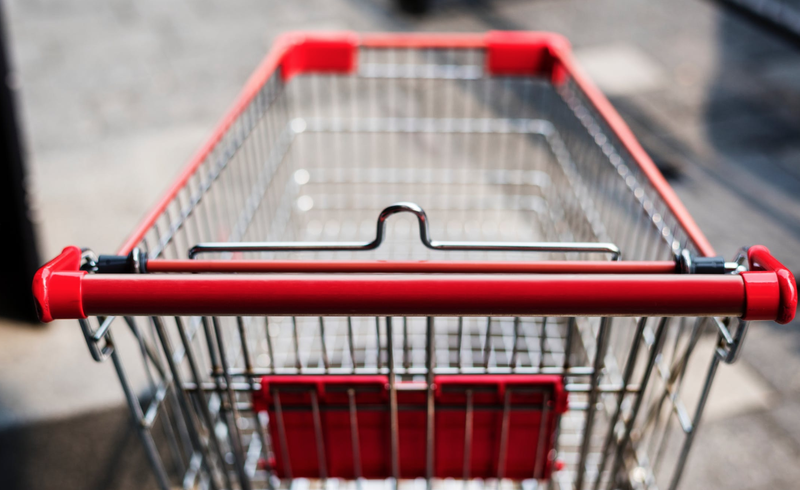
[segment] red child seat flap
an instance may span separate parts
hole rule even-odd
[[[448,375],[434,377],[433,477],[442,478],[490,478],[499,476],[517,480],[531,478],[548,479],[553,469],[552,450],[559,416],[567,410],[567,399],[561,377],[545,375]],[[274,467],[278,477],[337,478],[385,478],[393,476],[388,378],[381,375],[369,376],[266,376],[262,378],[261,391],[253,394],[254,408],[269,414],[269,432],[275,457]],[[427,393],[424,383],[398,383],[397,397],[398,439],[397,463],[401,479],[423,477],[427,475]]]

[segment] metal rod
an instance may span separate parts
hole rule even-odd
[[[350,421],[351,433],[351,443],[353,458],[353,465],[354,475],[356,479],[360,479],[362,476],[359,435],[358,432],[358,427],[357,412],[354,389],[351,388],[347,390]]]
[[[387,346],[389,373],[388,377],[389,387],[390,417],[390,452],[392,477],[394,478],[396,487],[399,477],[399,436],[398,413],[398,408],[395,375],[393,349],[392,320],[389,316],[387,319]]]
[[[688,432],[682,448],[669,486],[669,490],[675,490],[679,484],[688,456],[690,450],[697,432],[716,372],[720,362],[720,357],[715,355],[710,363],[709,368],[700,398],[698,401],[690,432]]]
[[[538,438],[535,455],[533,478],[536,479],[540,479],[544,478],[543,471],[542,460],[547,458],[547,454],[543,454],[544,445],[546,432],[546,428],[548,423],[549,401],[549,393],[545,392],[543,396],[542,407],[540,414],[540,422]]]
[[[208,473],[212,474],[213,468],[210,464],[207,452],[206,447],[202,441],[196,426],[191,406],[186,393],[178,388],[177,395],[179,404],[191,441],[193,448],[202,454],[203,461],[203,465]],[[154,325],[164,352],[166,361],[174,382],[179,387],[182,383],[180,373],[172,357],[173,351],[169,337],[168,337],[161,318],[153,317],[152,320]],[[249,481],[243,473],[240,473],[240,483],[243,489],[249,490]],[[211,487],[217,489],[217,483],[213,477],[209,481]]]
[[[320,345],[322,357],[323,365],[326,372],[328,371],[329,367],[328,353],[327,352],[325,337],[325,331],[324,320],[323,317],[319,317],[320,339],[321,345]]]
[[[427,321],[426,335],[427,343],[426,349],[427,389],[427,407],[426,412],[427,416],[426,431],[426,481],[429,488],[431,484],[433,476],[434,451],[435,415],[434,390],[435,338],[435,329],[434,318],[428,316]]]
[[[513,330],[513,340],[512,353],[510,361],[510,366],[513,370],[517,364],[518,351],[518,347],[520,331],[520,317],[514,317]]]
[[[347,319],[347,329],[348,343],[350,354],[352,366],[352,373],[356,373],[356,361],[354,340],[353,331],[352,321],[352,317],[348,316]]]
[[[288,479],[292,479],[292,474],[289,449],[288,448],[288,441],[286,433],[284,420],[279,390],[273,390],[273,396],[275,411],[277,422],[277,427],[281,452],[283,458],[284,474]]]
[[[597,472],[598,476],[594,484],[594,490],[598,490],[600,486],[601,477],[606,465],[608,456],[608,451],[614,438],[616,426],[622,410],[622,405],[625,398],[625,391],[620,391],[617,397],[617,401],[614,414],[609,421],[607,435],[601,453],[601,460]],[[627,386],[635,368],[643,333],[648,319],[647,317],[642,317],[639,321],[636,329],[626,365],[623,374],[623,386]]]
[[[469,389],[466,392],[465,432],[464,445],[463,468],[463,474],[462,476],[466,483],[470,476],[471,458],[471,452],[473,433],[473,390]]]
[[[225,463],[224,454],[216,432],[213,418],[209,409],[208,400],[203,390],[198,390],[197,394],[199,410],[206,425],[207,433],[218,459],[218,464],[223,468],[222,472],[226,488],[232,488],[229,472],[224,469]],[[188,364],[193,378],[198,385],[202,380],[198,366],[182,321],[180,317],[176,317],[175,319],[180,338],[186,353]],[[208,477],[214,478],[213,474]]]
[[[589,398],[585,424],[583,430],[583,438],[580,450],[580,456],[575,485],[576,489],[582,490],[586,469],[587,459],[589,452],[594,419],[597,410],[596,407],[598,395],[597,387],[602,373],[607,346],[607,339],[611,324],[611,319],[607,317],[601,319],[598,331],[595,352],[594,367],[591,382],[591,389],[589,393]]]
[[[555,274],[675,274],[677,267],[675,261],[492,261],[371,261],[339,260],[331,261],[315,260],[311,261],[289,260],[209,260],[151,259],[147,261],[147,273],[485,273],[530,274],[540,273]]]
[[[324,480],[327,479],[327,469],[324,438],[322,428],[322,424],[318,396],[316,391],[312,390],[310,393],[311,398],[312,412],[315,436],[315,440],[320,474],[319,477]]]
[[[246,242],[235,243],[231,242],[207,243],[197,244],[189,250],[188,255],[190,259],[202,253],[239,252],[334,251],[367,251],[377,249],[384,240],[386,220],[392,215],[403,212],[414,214],[418,221],[421,241],[427,247],[434,250],[449,251],[495,251],[585,253],[608,253],[614,261],[621,256],[618,246],[610,243],[592,243],[554,242],[550,243],[477,242],[433,241],[430,237],[428,218],[424,210],[418,204],[407,202],[399,202],[385,208],[379,213],[375,238],[369,242]]]
[[[635,400],[629,416],[625,425],[625,430],[621,441],[617,446],[611,468],[611,474],[609,480],[609,489],[613,487],[617,473],[622,465],[623,461],[624,452],[631,439],[631,432],[643,400],[646,389],[658,356],[662,346],[668,318],[662,318],[658,324],[648,360],[640,385],[640,390]]]
[[[295,366],[298,371],[302,370],[302,362],[301,364],[299,345],[297,324],[296,317],[292,316],[292,330],[294,351],[295,361]]]
[[[216,317],[212,317],[212,322],[218,347],[219,358],[223,372],[227,387],[226,392],[230,406],[229,417],[227,422],[229,437],[235,461],[236,471],[240,481],[240,484],[243,490],[250,490],[251,486],[251,482],[245,472],[244,466],[245,462],[244,450],[242,444],[241,435],[238,424],[239,414],[236,405],[236,401],[235,394],[231,387],[232,381],[229,371],[229,365],[226,354],[222,331],[219,321]],[[167,359],[171,370],[173,370],[171,357],[167,353]],[[160,336],[165,335],[158,329]],[[176,370],[173,374],[175,377]]]
[[[150,431],[147,427],[140,423],[143,419],[142,409],[138,399],[131,388],[119,357],[116,351],[112,351],[110,355],[116,371],[120,380],[127,403],[136,424],[138,434],[144,446],[149,463],[155,474],[157,484],[160,490],[169,490],[172,488],[161,458],[159,454],[154,440]],[[111,342],[110,332],[109,335],[109,341]]]
[[[502,417],[498,455],[497,472],[497,479],[501,481],[504,476],[507,452],[509,426],[510,408],[510,400],[511,390],[506,387],[504,397]]]

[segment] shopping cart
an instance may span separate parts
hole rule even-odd
[[[112,359],[160,488],[260,488],[367,485],[552,488],[675,488],[679,483],[718,365],[735,361],[750,320],[792,321],[797,304],[794,277],[761,246],[750,247],[729,263],[719,258],[613,108],[572,62],[567,42],[553,34],[492,32],[486,35],[418,35],[292,34],[281,37],[218,129],[115,257],[70,247],[39,271],[33,288],[42,320],[78,318],[94,359]],[[133,333],[133,352],[113,339]]]

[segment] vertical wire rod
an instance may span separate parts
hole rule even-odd
[[[426,340],[427,338],[426,359],[427,397],[426,452],[426,481],[429,489],[431,485],[433,476],[434,452],[434,431],[435,415],[434,392],[435,337],[434,317],[427,317]]]
[[[614,438],[616,431],[616,426],[620,416],[625,395],[625,391],[621,389],[617,397],[617,401],[614,414],[610,420],[608,430],[601,454],[602,455],[599,467],[597,472],[598,476],[594,484],[594,490],[598,490],[600,486],[601,477],[607,463],[608,453]],[[622,386],[627,386],[635,368],[642,337],[648,318],[643,316],[638,322],[634,337],[627,362],[623,374]]]
[[[473,432],[473,390],[469,389],[466,392],[465,432],[464,445],[463,468],[463,478],[465,481],[465,487],[470,476],[471,458],[471,452]]]
[[[396,488],[399,477],[399,436],[397,395],[396,388],[393,349],[392,318],[387,316],[387,348],[389,371],[389,391],[390,413],[390,441],[391,447],[390,452],[391,460],[392,476],[394,479]]]
[[[310,393],[316,446],[319,469],[319,475],[322,480],[327,480],[327,470],[324,438],[323,434],[321,417],[318,396],[315,388]]]
[[[654,341],[652,345],[646,368],[643,375],[639,390],[636,397],[630,414],[625,425],[625,430],[621,441],[616,449],[609,480],[609,489],[613,487],[614,481],[617,473],[622,465],[622,460],[624,456],[624,452],[631,438],[631,432],[646,392],[647,386],[663,343],[664,335],[669,318],[665,318],[660,319],[655,335]]]
[[[594,367],[591,379],[591,386],[586,414],[586,420],[583,431],[583,440],[581,446],[575,489],[582,490],[586,471],[587,459],[591,443],[591,438],[594,419],[596,412],[596,407],[598,396],[598,389],[599,382],[602,372],[607,345],[607,339],[610,328],[611,318],[605,317],[600,320],[600,326],[598,330],[595,352]]]
[[[360,451],[360,447],[358,430],[357,411],[354,388],[347,389],[351,432],[351,440],[353,459],[353,469],[355,478],[359,480],[362,476]]]

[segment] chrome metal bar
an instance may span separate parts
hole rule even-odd
[[[514,317],[513,336],[513,341],[512,352],[510,361],[510,365],[512,369],[516,368],[517,364],[519,338],[520,334],[520,317]]]
[[[460,372],[462,365],[463,338],[464,333],[463,330],[463,317],[459,317],[458,320],[457,345],[456,352],[456,366]]]
[[[408,329],[408,324],[407,317],[403,317],[403,368],[408,369],[411,365],[409,346]]]
[[[592,432],[594,420],[597,410],[596,403],[597,405],[598,392],[596,388],[598,386],[604,364],[606,351],[608,346],[607,342],[611,325],[611,318],[602,318],[600,322],[595,349],[594,366],[591,382],[587,412],[583,432],[583,439],[581,444],[579,464],[576,479],[576,489],[582,490],[586,471],[587,459],[591,444]]]
[[[621,390],[618,395],[614,413],[609,422],[609,426],[603,446],[600,463],[597,472],[598,476],[593,486],[594,490],[598,490],[600,486],[601,477],[606,465],[609,449],[616,434],[616,425],[622,411],[622,407],[625,396],[625,392]],[[623,373],[622,382],[623,386],[627,386],[633,373],[636,363],[644,329],[648,319],[647,317],[642,317],[638,322],[631,347],[629,351],[627,362]]]
[[[319,318],[320,340],[320,344],[323,365],[326,372],[328,371],[329,367],[329,362],[327,349],[325,339],[325,329],[323,316]]]
[[[217,456],[217,464],[222,466],[223,471],[221,471],[225,484],[225,488],[232,488],[232,485],[229,473],[224,469],[225,459],[223,451],[215,429],[215,424],[209,408],[208,398],[203,390],[197,390],[198,407],[203,420],[206,426],[207,436]],[[178,332],[182,343],[186,352],[186,357],[192,377],[197,384],[201,383],[202,378],[187,335],[181,319],[177,316],[175,319]],[[214,479],[213,473],[208,478]]]
[[[319,477],[324,480],[327,479],[327,469],[324,438],[322,428],[322,424],[318,396],[314,388],[310,392],[313,421],[316,447],[319,469]]]
[[[299,371],[303,369],[302,363],[300,357],[300,352],[298,336],[297,327],[297,322],[296,317],[292,317],[292,332],[294,345],[295,365],[296,369]]]
[[[502,480],[505,474],[505,469],[508,447],[509,417],[510,419],[510,402],[511,390],[506,389],[504,396],[503,408],[500,435],[497,465],[497,479]]]
[[[669,490],[674,490],[678,487],[688,455],[695,438],[697,431],[710,391],[717,369],[721,360],[719,356],[714,356],[711,361],[703,388],[696,409],[692,424],[692,430],[688,433],[680,452],[676,466],[669,486]]]
[[[226,393],[230,409],[227,414],[229,419],[228,428],[229,437],[235,462],[235,467],[240,485],[243,490],[251,490],[251,484],[248,476],[244,470],[245,459],[240,430],[238,422],[239,418],[239,414],[236,405],[235,392],[231,389],[232,379],[229,373],[229,365],[225,351],[222,331],[219,321],[216,317],[211,317],[217,344],[220,347],[218,352],[219,356],[220,364],[227,387]],[[168,362],[173,373],[173,376],[179,379],[176,375],[177,371],[173,369],[174,364],[169,356]],[[187,418],[191,417],[187,409]],[[160,337],[166,334],[159,332]],[[165,341],[162,338],[162,345]]]
[[[264,320],[267,346],[270,365],[272,372],[274,372],[276,367],[276,360],[274,352],[272,337],[270,329],[270,325],[268,317],[264,317]]]
[[[533,477],[535,479],[541,479],[544,477],[542,463],[542,451],[544,447],[546,429],[548,422],[549,400],[549,393],[545,392],[543,396],[542,407],[540,414],[539,436],[537,442],[535,454]]]
[[[143,444],[147,458],[155,474],[156,482],[160,490],[169,490],[172,488],[161,458],[158,452],[155,442],[149,429],[144,425],[139,422],[144,419],[140,403],[130,386],[122,364],[116,352],[111,352],[109,355],[120,380],[127,403],[136,424],[138,434]]]
[[[563,375],[573,377],[584,377],[591,376],[594,368],[585,366],[575,366],[565,369],[559,366],[541,368],[520,366],[513,370],[508,366],[490,366],[486,369],[482,362],[479,366],[465,367],[460,370],[456,367],[444,366],[434,366],[434,373],[438,375],[457,374],[510,374],[514,373],[523,374],[546,374]],[[326,374],[323,367],[314,368],[304,367],[300,369],[292,367],[273,369],[269,368],[254,368],[250,374],[243,369],[237,368],[230,368],[230,376],[235,377],[275,375],[295,375],[299,374],[318,375]],[[395,375],[411,376],[428,374],[425,366],[413,366],[408,369],[404,369],[395,367],[394,371]],[[388,367],[384,366],[379,369],[372,367],[367,368],[359,367],[354,374],[359,375],[388,374]],[[353,370],[348,367],[333,367],[328,370],[328,374],[351,374]],[[580,386],[580,384],[572,383],[570,385]]]
[[[353,341],[353,318],[348,316],[347,319],[347,343],[350,350],[350,361],[353,365],[353,375],[356,371],[356,350],[355,345]]]
[[[433,317],[428,317],[426,323],[426,336],[427,340],[426,357],[427,376],[426,381],[427,384],[426,391],[427,406],[426,411],[427,418],[426,427],[426,481],[429,488],[433,477],[434,450],[435,416],[434,389],[435,338],[435,326]]]
[[[210,458],[205,445],[202,441],[195,423],[191,405],[185,392],[178,390],[177,396],[181,412],[184,418],[184,422],[187,428],[193,449],[201,453],[204,467],[209,474],[213,474],[213,468],[209,462]],[[159,338],[162,348],[164,352],[166,361],[175,384],[181,386],[181,376],[179,371],[172,358],[173,349],[169,338],[164,327],[162,320],[158,317],[153,317],[152,321]],[[249,481],[245,475],[240,484],[244,490],[249,490]],[[209,481],[211,489],[218,489],[217,483],[213,477]]]
[[[540,345],[539,344],[540,352],[540,357],[539,368],[542,369],[545,367],[545,362],[546,342],[547,336],[546,338],[547,317],[544,317],[542,320],[540,336],[539,335]]]
[[[280,400],[280,394],[279,390],[273,390],[272,394],[273,396],[275,410],[275,414],[277,421],[277,427],[283,462],[285,476],[289,479],[292,479],[292,473],[290,457],[288,446],[288,441],[286,433],[285,424],[282,407]]]
[[[398,409],[395,374],[395,368],[393,348],[392,317],[387,317],[387,348],[389,372],[388,377],[389,390],[390,418],[390,451],[392,475],[395,481],[395,487],[399,478],[399,438]]]
[[[352,373],[354,374],[356,371],[356,358],[354,342],[352,321],[352,317],[347,317],[347,328],[348,344],[352,366]]]
[[[203,253],[240,252],[321,252],[364,251],[375,250],[382,244],[385,234],[385,222],[392,215],[405,212],[415,215],[418,221],[421,242],[428,248],[433,250],[448,251],[558,252],[563,253],[598,253],[609,254],[613,260],[617,260],[621,255],[619,248],[611,243],[545,242],[479,242],[433,241],[430,237],[428,218],[424,210],[417,204],[408,202],[400,202],[384,208],[379,215],[375,238],[369,242],[224,242],[197,244],[188,251],[189,259]]]

